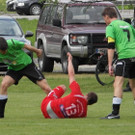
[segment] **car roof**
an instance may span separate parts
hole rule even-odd
[[[97,6],[96,5],[103,6],[107,5],[105,6],[114,6],[115,4],[109,1],[89,1],[85,2],[81,1],[69,1],[71,2],[66,2],[52,3],[46,3],[43,5],[48,5],[46,4],[53,5],[58,5],[56,4],[61,5],[73,6],[77,6],[88,5],[93,5]]]
[[[73,6],[78,5],[105,5],[112,6],[115,5],[111,2],[107,1],[94,1],[96,2],[92,1],[93,2],[87,1],[89,2],[70,2],[65,4]]]

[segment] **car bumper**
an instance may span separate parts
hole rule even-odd
[[[6,7],[8,11],[16,11],[16,4],[17,6],[16,0],[11,0],[13,1],[6,1]]]
[[[78,46],[74,46],[76,47],[69,46],[68,48],[72,55],[78,57],[84,58],[88,56],[88,46],[84,46],[80,45]]]
[[[12,5],[7,5],[7,11],[16,11],[16,7],[15,9],[14,4],[10,4]]]
[[[26,3],[25,6],[16,6],[16,11],[23,14],[24,13],[25,14],[29,14],[29,7]]]

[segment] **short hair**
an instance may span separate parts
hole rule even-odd
[[[87,102],[88,100],[87,105],[91,105],[97,102],[98,101],[98,97],[96,93],[92,92],[91,92],[87,94]]]
[[[4,51],[7,50],[8,46],[7,42],[6,42],[5,38],[1,37],[0,38],[0,50]]]
[[[106,16],[107,15],[111,18],[117,18],[117,14],[114,8],[110,7],[107,7],[107,9],[106,7],[102,13],[102,16]]]

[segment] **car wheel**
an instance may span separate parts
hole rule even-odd
[[[68,68],[67,55],[68,50],[67,46],[64,46],[62,49],[61,57],[61,61],[62,67],[63,72],[67,74],[68,72]],[[78,71],[78,68],[79,62],[77,58],[75,57],[73,57],[72,61],[75,73],[79,72]]]
[[[41,71],[50,72],[52,72],[54,67],[54,60],[47,57],[45,54],[43,46],[42,45],[38,48],[43,50],[42,56],[38,58],[38,62],[39,68]]]
[[[41,6],[37,4],[35,4],[31,6],[30,9],[30,15],[39,15],[41,11]]]

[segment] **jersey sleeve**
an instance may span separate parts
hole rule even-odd
[[[106,37],[108,38],[109,37],[115,40],[115,35],[114,30],[112,25],[108,25],[106,28]]]
[[[13,48],[18,50],[24,48],[25,43],[17,40],[12,39],[9,41],[13,46]]]
[[[71,86],[69,86],[71,90],[71,94],[82,94],[82,92],[81,92],[79,84],[75,81],[74,81],[69,85]]]

